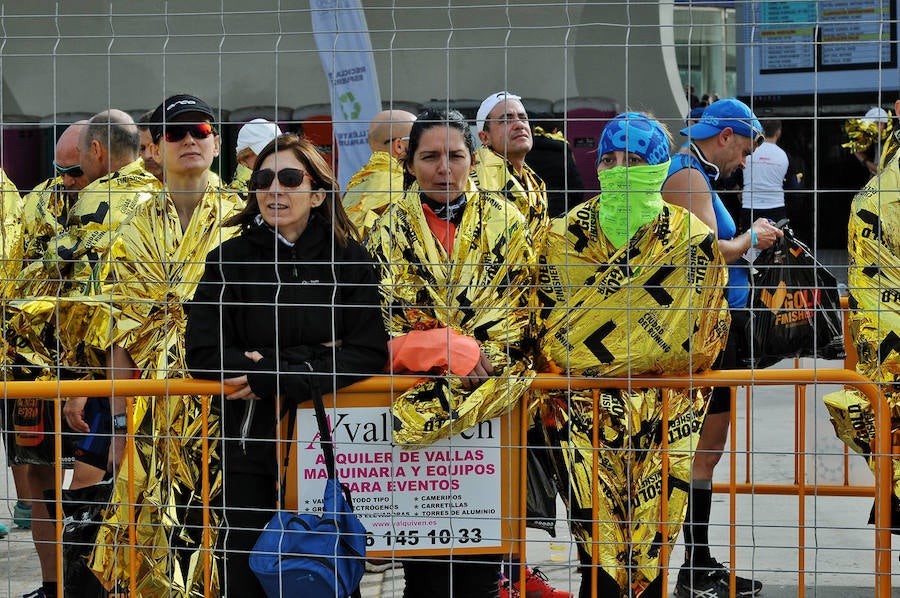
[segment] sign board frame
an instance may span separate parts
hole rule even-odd
[[[402,534],[403,544],[394,541],[391,548],[384,547],[384,534],[389,531],[397,536],[404,529],[395,525],[379,527],[378,546],[367,549],[367,558],[402,558],[418,556],[482,554],[525,554],[525,443],[527,424],[527,410],[522,405],[530,395],[526,394],[511,412],[491,421],[499,426],[500,436],[496,451],[490,451],[499,467],[499,482],[496,486],[499,524],[489,517],[485,517],[485,525],[500,533],[481,536],[474,544],[471,537],[460,536],[452,521],[462,519],[456,506],[472,503],[464,493],[472,490],[472,483],[464,484],[461,495],[454,491],[453,504],[445,506],[453,512],[449,517],[432,517],[438,524],[416,535],[416,545],[410,545],[408,536]],[[391,393],[374,391],[352,392],[353,386],[335,395],[324,395],[324,404],[333,428],[336,420],[353,416],[354,411],[370,415],[375,408],[382,408],[390,420]],[[301,445],[296,442],[301,429],[300,420],[314,418],[312,406],[308,403],[300,406],[287,467],[285,509],[298,511],[299,480],[304,477],[302,460],[309,466],[309,456],[298,458],[301,448],[309,449],[309,437]],[[371,511],[373,498],[377,497],[386,508],[380,520],[400,522],[386,514],[399,503],[408,505],[409,496],[398,498],[396,488],[390,492],[356,492],[353,497],[360,507],[357,514],[369,531],[373,533],[372,522],[380,513]],[[305,494],[314,493],[320,497],[324,488],[324,480],[307,482],[315,487]],[[396,446],[389,437],[387,443],[382,445],[385,451],[410,453]],[[340,454],[342,439],[340,429],[335,435],[336,455]],[[482,487],[474,503],[485,504]],[[322,455],[317,445],[310,453]],[[423,455],[430,448],[413,451]],[[286,426],[282,425],[282,438],[286,437]],[[449,537],[445,535],[446,530],[454,530]],[[469,436],[478,435],[475,427]]]

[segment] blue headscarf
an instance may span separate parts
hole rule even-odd
[[[659,123],[643,114],[632,112],[627,112],[616,116],[613,120],[609,121],[603,131],[599,144],[598,159],[609,152],[618,151],[625,151],[639,155],[646,160],[649,165],[657,165],[670,160],[670,146],[668,137]]]
[[[668,135],[659,123],[643,114],[629,112],[618,115],[606,125],[600,140],[598,162],[598,178],[601,190],[601,199],[597,205],[597,222],[608,240],[617,248],[623,245],[643,226],[655,219],[664,207],[660,190],[667,175],[670,161]],[[641,156],[648,164],[631,166],[622,165],[600,170],[599,158],[613,151],[622,151]]]

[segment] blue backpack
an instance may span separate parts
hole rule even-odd
[[[331,436],[320,394],[313,393],[316,413],[328,477],[324,493],[322,514],[279,511],[269,522],[250,553],[249,564],[269,598],[301,595],[305,598],[345,598],[359,595],[359,586],[365,571],[366,529],[353,513],[349,490],[339,482],[336,476]],[[289,437],[293,436],[296,409],[290,411]]]

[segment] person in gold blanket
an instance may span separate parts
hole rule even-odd
[[[500,90],[484,99],[477,112],[476,125],[477,134],[482,144],[476,151],[476,163],[473,179],[480,190],[496,192],[515,205],[526,218],[536,246],[542,243],[549,221],[548,201],[544,182],[524,160],[533,147],[533,139],[527,113],[519,96]]]
[[[119,110],[109,110],[97,114],[82,128],[79,139],[79,152],[85,176],[92,182],[81,191],[79,201],[72,211],[82,226],[56,238],[45,254],[45,264],[50,254],[68,261],[70,255],[83,253],[88,259],[77,262],[71,275],[72,282],[79,285],[91,281],[80,288],[73,287],[73,292],[91,294],[105,278],[109,264],[98,258],[104,254],[119,225],[127,221],[142,202],[148,201],[159,188],[158,180],[147,171],[138,155],[140,142],[139,130],[129,115]],[[73,431],[91,435],[80,438],[75,450],[75,464],[70,489],[83,488],[100,482],[107,474],[109,440],[112,430],[109,400],[101,398],[90,402],[88,413],[72,411],[84,401],[68,401],[63,411],[70,425],[75,422],[79,425]],[[92,245],[90,250],[81,249],[82,245]],[[92,213],[87,206],[97,207]]]
[[[410,131],[416,116],[408,112],[400,110],[386,110],[374,115],[368,131],[368,143],[373,152],[368,162],[349,181],[342,202],[349,219],[357,229],[363,239],[374,222],[391,204],[395,198],[401,197],[404,191],[403,182],[403,169],[400,163],[406,155]]]
[[[72,124],[63,131],[54,147],[53,176],[35,187],[24,199],[20,215],[15,218],[9,217],[10,211],[4,213],[5,248],[16,246],[17,261],[6,262],[6,283],[2,297],[9,299],[16,297],[19,284],[17,279],[22,268],[32,261],[42,257],[48,241],[64,229],[70,207],[77,200],[78,192],[89,182],[79,164],[78,144],[80,127],[88,122],[83,120]],[[55,549],[51,543],[56,537],[43,503],[34,511],[32,499],[43,499],[43,490],[54,487],[54,469],[51,463],[34,463],[32,459],[20,459],[15,453],[15,436],[8,436],[7,449],[13,472],[18,499],[14,509],[14,519],[30,525],[46,587],[56,589]],[[5,400],[8,429],[12,428],[17,406],[23,406],[25,414],[37,406],[47,407],[48,403],[39,402],[35,399]],[[28,364],[14,357],[14,365],[6,371],[11,379],[27,379],[32,376],[21,369],[31,369]],[[54,438],[47,434],[40,443],[54,444]],[[71,466],[71,452],[61,458]],[[4,194],[7,201],[13,196]]]
[[[7,334],[14,336],[14,375],[22,379],[59,379],[92,377],[91,366],[99,365],[84,356],[79,324],[66,321],[58,307],[67,301],[93,294],[104,275],[107,264],[103,257],[117,228],[130,217],[137,205],[148,199],[158,187],[155,179],[144,170],[138,156],[139,133],[131,117],[121,110],[111,109],[96,114],[89,120],[69,128],[63,134],[68,145],[70,136],[75,134],[77,162],[64,169],[58,160],[65,159],[64,154],[57,154],[57,171],[61,172],[60,181],[44,185],[40,192],[30,194],[26,199],[24,246],[26,265],[17,280],[6,316]],[[29,457],[29,484],[35,500],[32,531],[42,566],[45,593],[56,577],[55,541],[55,524],[46,513],[46,506],[41,500],[44,491],[53,488],[54,437],[47,435],[47,452]],[[77,437],[74,488],[90,485],[102,479],[105,472],[109,427],[109,406],[91,413],[92,428],[96,435]],[[71,460],[69,437],[64,439],[62,459]],[[43,409],[52,408],[52,403],[39,403]],[[72,201],[74,188],[80,189],[76,200]],[[19,404],[26,404],[34,399],[18,399]],[[81,451],[89,446],[100,447],[92,451]],[[21,450],[17,458],[25,460]]]
[[[515,206],[496,195],[477,191],[468,175],[474,164],[474,138],[463,116],[455,111],[425,110],[412,126],[405,165],[408,188],[372,226],[366,244],[381,269],[380,286],[384,318],[390,339],[391,370],[394,374],[413,373],[441,374],[420,382],[394,400],[394,441],[405,446],[425,446],[508,412],[526,392],[534,375],[528,347],[530,339],[530,307],[535,261],[531,237],[525,218]],[[498,557],[482,556],[474,558],[405,561],[405,597],[495,597],[498,593]]]
[[[601,136],[598,165],[601,194],[552,222],[541,261],[539,296],[543,319],[540,344],[545,356],[568,377],[615,377],[693,373],[709,368],[725,342],[728,326],[727,304],[723,292],[727,278],[725,264],[709,228],[687,210],[664,203],[659,191],[669,166],[670,137],[661,124],[641,113],[627,112],[610,121]],[[696,444],[707,401],[698,393],[633,388],[600,392],[599,420],[594,420],[594,401],[590,391],[550,391],[540,396],[535,405],[543,421],[556,472],[584,567],[580,596],[660,596],[660,545],[673,546],[683,519],[690,476],[691,449]],[[660,496],[663,489],[661,435],[668,430],[668,513],[660,513]],[[597,588],[592,585],[592,556],[600,565]],[[598,479],[592,476],[593,459],[600,459]],[[599,452],[592,443],[595,426],[600,439]],[[668,428],[663,428],[663,407],[669,416]],[[599,519],[599,537],[595,537],[595,519]]]
[[[849,266],[848,271],[849,303],[849,330],[858,354],[857,371],[879,384],[890,409],[893,451],[892,478],[891,527],[894,533],[900,533],[900,452],[897,430],[900,426],[900,129],[895,125],[882,153],[879,173],[856,196],[852,202],[848,231]],[[854,390],[843,390],[825,396],[824,400],[838,435],[851,449],[864,455],[874,472],[875,420],[874,407],[864,395]],[[900,107],[899,99],[894,106],[895,115]]]
[[[242,126],[238,133],[235,148],[235,158],[237,163],[233,177],[228,187],[243,195],[248,192],[248,183],[259,153],[273,140],[283,134],[280,127],[275,123],[266,120],[262,118],[255,118]]]
[[[182,94],[166,98],[153,115],[154,156],[164,167],[165,188],[140,206],[129,223],[120,229],[109,253],[110,274],[99,296],[72,308],[84,310],[80,315],[88,320],[85,343],[105,354],[109,378],[169,378],[187,376],[184,354],[185,303],[190,300],[203,273],[206,254],[238,231],[222,228],[222,223],[244,207],[240,197],[223,189],[219,178],[209,170],[219,151],[219,138],[211,123],[215,115],[207,103],[194,96]],[[206,436],[215,437],[219,416],[209,397],[183,396],[179,397],[136,397],[134,408],[135,435],[132,456],[137,477],[129,479],[127,467],[119,471],[112,503],[106,511],[89,564],[107,588],[129,585],[128,531],[125,523],[129,484],[137,497],[137,586],[141,596],[217,595],[216,564],[201,557],[204,537],[210,547],[215,534],[201,528],[201,456]],[[109,456],[111,466],[120,463],[125,449],[125,398],[113,397],[114,436]],[[218,495],[218,453],[215,441],[208,443],[212,500]],[[209,427],[204,432],[200,424],[202,410],[209,410]],[[210,586],[205,586],[205,571],[211,571]],[[215,528],[219,517],[213,511],[211,523]],[[67,413],[79,413],[74,405]]]
[[[49,241],[65,230],[69,211],[77,200],[79,191],[90,182],[80,165],[79,144],[80,131],[87,125],[88,120],[80,120],[67,127],[60,136],[54,150],[54,172],[52,176],[38,185],[25,196],[22,217],[24,252],[24,265],[43,257]]]
[[[69,211],[78,198],[78,193],[89,181],[81,168],[78,149],[79,133],[86,120],[80,120],[67,127],[60,136],[54,148],[53,175],[24,196],[21,214],[21,262],[15,272],[9,279],[3,297],[12,298],[17,296],[18,278],[21,269],[33,261],[42,258],[48,242],[65,229]],[[7,447],[16,486],[18,499],[14,508],[14,521],[21,527],[32,527],[32,498],[43,498],[42,489],[52,487],[53,469],[50,463],[34,464],[20,462],[15,453],[15,443],[12,438]],[[24,401],[34,407],[36,399],[25,399],[21,401],[11,399],[6,401],[8,422],[11,429],[16,405]],[[55,558],[51,553],[52,547],[40,540],[37,545],[39,554],[47,552],[45,560],[50,567],[55,566]],[[23,372],[16,366],[7,372],[13,378],[27,379],[29,375],[22,376]],[[48,444],[55,442],[50,435],[43,438]],[[30,490],[31,483],[39,490],[36,494]],[[27,364],[21,362],[15,365],[30,369]],[[15,221],[10,219],[7,226],[14,227]],[[15,237],[9,234],[6,241],[10,241]],[[49,403],[39,403],[46,408]]]
[[[15,186],[2,169],[0,169],[0,217],[3,222],[0,239],[0,291],[5,299],[9,294],[9,287],[21,268],[22,262],[21,222],[22,210],[22,200]],[[5,398],[2,403],[4,409],[1,430],[8,460],[13,469],[18,499],[15,507],[17,512],[25,505],[20,501],[26,501],[26,505],[30,505],[30,493],[27,489],[27,470],[23,466],[15,464],[9,449],[14,449],[14,437],[6,432],[11,428],[13,412],[10,408],[15,402]],[[5,537],[9,531],[8,527],[0,522],[0,538]]]

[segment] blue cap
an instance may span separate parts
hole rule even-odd
[[[693,123],[691,121],[699,120],[706,108],[706,106],[698,106],[690,110],[690,111],[686,118],[685,126],[689,126]]]
[[[653,119],[643,114],[635,112],[626,112],[619,115],[607,123],[601,135],[598,150],[598,164],[601,157],[613,151],[625,151],[639,155],[651,165],[660,164],[670,159],[670,147],[668,135],[659,123]]]
[[[681,135],[696,139],[706,139],[717,135],[726,128],[730,128],[738,135],[752,139],[758,144],[764,139],[762,126],[758,119],[747,105],[733,97],[716,101],[704,110],[699,122],[680,131]]]

